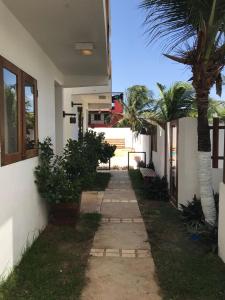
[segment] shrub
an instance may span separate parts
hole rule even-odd
[[[205,220],[204,215],[202,208],[201,201],[199,198],[198,200],[195,194],[194,197],[192,201],[187,203],[186,205],[180,204],[182,218],[186,224],[198,228],[200,225],[205,224]],[[217,216],[217,221],[218,219],[218,208],[219,194],[217,193],[215,194],[214,195],[214,199],[216,208]]]
[[[137,162],[137,167],[140,168],[145,168],[146,166],[145,162],[141,160]]]
[[[187,205],[180,204],[180,207],[182,211],[181,215],[184,222],[186,224],[194,229],[194,228],[197,229],[202,225],[205,223],[204,216],[202,209],[201,202],[195,195],[192,201],[187,203]]]
[[[155,167],[153,161],[150,161],[148,165],[147,164],[147,168],[152,169],[154,171],[155,171]]]
[[[39,193],[49,204],[58,203],[77,202],[79,198],[79,185],[75,181],[71,181],[68,177],[64,167],[64,160],[62,156],[54,156],[53,146],[50,138],[46,138],[43,143],[39,143],[39,165],[35,169],[34,173],[36,178],[35,183],[37,184]]]
[[[35,169],[36,183],[41,196],[49,202],[52,203],[73,202],[78,200],[81,190],[89,186],[94,183],[97,167],[100,162],[105,163],[113,156],[116,146],[112,146],[105,141],[103,133],[98,134],[92,131],[87,131],[83,138],[78,141],[72,140],[68,140],[62,156],[58,156],[54,155],[53,146],[50,138],[46,138],[43,143],[39,143],[39,164]]]
[[[152,177],[145,189],[148,194],[148,198],[152,199],[150,200],[168,201],[169,199],[168,184],[166,176],[164,176],[161,178],[158,176],[157,176],[153,178]]]
[[[196,235],[210,245],[213,252],[216,252],[218,243],[218,226],[213,226],[213,227],[206,223],[205,220],[204,216],[200,199],[197,199],[196,195],[195,195],[192,201],[187,203],[187,205],[180,205],[181,209],[181,215],[183,220],[186,225],[188,230],[192,235],[196,236]],[[214,196],[217,214],[217,221],[218,219],[218,209],[219,195],[217,192]]]
[[[79,181],[81,184],[82,188],[86,188],[93,183],[98,165],[101,163],[107,163],[109,159],[113,156],[116,148],[116,146],[112,146],[106,142],[103,133],[98,134],[93,131],[87,131],[82,139],[78,141],[73,140],[69,139],[64,149],[64,166],[69,178],[72,180]]]

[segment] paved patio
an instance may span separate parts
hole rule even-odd
[[[82,209],[90,211],[90,206],[92,211],[94,210],[99,211],[99,206],[103,216],[102,223],[96,234],[90,254],[89,264],[87,272],[87,285],[82,294],[82,300],[161,300],[159,288],[155,276],[155,268],[151,253],[146,231],[140,211],[137,202],[136,197],[131,185],[127,171],[112,171],[112,176],[108,188],[103,195],[96,197],[96,209],[93,200],[88,201],[86,196],[82,201]],[[101,206],[99,203],[101,198]]]

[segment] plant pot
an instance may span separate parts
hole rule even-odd
[[[61,203],[57,204],[52,204],[50,207],[50,221],[52,224],[59,225],[72,225],[76,224],[77,219],[79,214],[80,206],[78,203]]]

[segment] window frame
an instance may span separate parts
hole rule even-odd
[[[94,119],[95,122],[98,121],[96,122],[101,121],[101,114],[99,113],[94,113]],[[97,115],[98,117],[99,118],[95,118]]]
[[[22,158],[22,149],[21,140],[22,136],[21,119],[21,100],[20,102],[21,96],[21,72],[19,68],[18,68],[13,64],[7,60],[0,56],[0,117],[1,121],[0,121],[1,143],[1,164],[2,166],[10,164],[21,160]],[[17,131],[18,143],[17,148],[18,146],[18,151],[14,153],[6,153],[5,150],[5,115],[4,110],[5,112],[4,97],[4,84],[3,69],[6,69],[17,76],[17,114],[18,122],[17,120],[18,126]]]
[[[23,158],[26,159],[34,157],[38,155],[38,146],[37,148],[38,142],[38,108],[37,104],[38,100],[37,89],[37,82],[33,77],[28,74],[24,72],[22,72],[22,95],[21,99],[22,103],[22,118],[23,122],[22,126],[23,136],[23,143],[22,141],[23,149]],[[25,84],[28,83],[34,86],[34,106],[35,126],[34,131],[35,139],[35,145],[34,149],[26,149],[26,120],[25,101]]]
[[[1,163],[0,167],[8,165],[14,163],[37,156],[38,156],[38,149],[37,145],[38,141],[38,98],[37,81],[33,77],[29,75],[9,61],[0,55],[0,139],[1,159]],[[18,120],[18,152],[12,153],[5,153],[5,119],[4,100],[4,84],[3,69],[7,69],[10,73],[11,72],[17,76],[17,86]],[[25,93],[24,89],[25,85],[25,82],[32,83],[34,86],[34,97],[35,105],[34,103],[35,117],[35,140],[36,148],[27,150],[25,141],[26,135],[25,105]]]

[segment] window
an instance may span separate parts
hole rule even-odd
[[[94,121],[101,121],[101,114],[97,113],[98,114],[94,114]]]
[[[1,165],[5,165],[24,159],[32,157],[37,155],[37,143],[38,139],[37,132],[37,82],[30,76],[5,59],[0,56],[0,121]]]
[[[37,129],[37,86],[36,82],[32,77],[27,74],[23,73],[23,85],[22,83],[23,91],[23,98],[22,96],[23,104],[23,113],[24,127],[23,125],[24,137],[24,151],[26,155],[26,158],[32,157],[36,155],[37,153],[37,144],[38,140]]]

